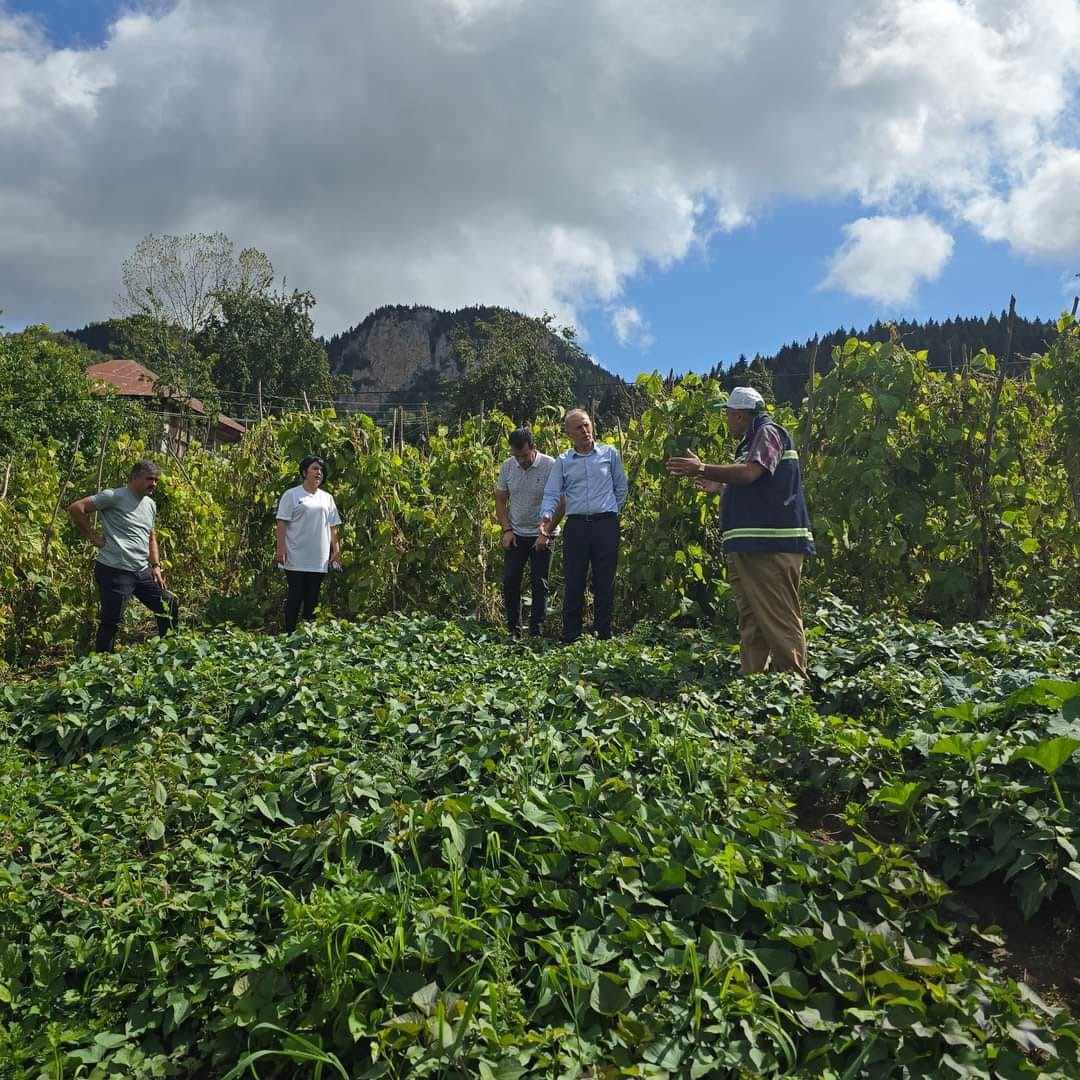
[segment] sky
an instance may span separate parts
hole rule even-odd
[[[1080,286],[1080,0],[585,0],[392,0],[355,4],[274,0],[0,0],[0,322],[8,331],[35,322],[68,329],[115,315],[123,262],[143,236],[217,231],[266,253],[287,285],[314,292],[317,331],[327,335],[347,329],[380,304],[502,305],[576,326],[583,346],[601,365],[629,379],[641,371],[701,371],[840,327],[861,328],[878,320],[943,318],[1001,312],[1015,293],[1019,314],[1054,319]]]

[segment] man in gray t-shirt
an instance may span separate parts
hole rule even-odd
[[[542,497],[554,459],[536,450],[530,430],[519,428],[510,434],[511,457],[502,462],[495,496],[497,518],[503,529],[502,538],[504,558],[503,593],[508,627],[513,638],[521,637],[521,583],[526,562],[530,564],[531,589],[530,636],[536,637],[541,634],[546,608],[551,552],[546,545],[536,547]],[[556,524],[563,514],[560,506],[555,519]]]
[[[142,460],[132,467],[127,486],[102,491],[75,501],[67,510],[77,529],[98,549],[95,572],[101,600],[101,616],[95,643],[95,652],[111,652],[128,598],[133,595],[155,614],[160,635],[164,635],[178,623],[178,600],[165,587],[154,526],[157,510],[152,494],[160,477],[160,467],[152,461]],[[94,529],[92,518],[95,511],[101,515],[101,532]]]

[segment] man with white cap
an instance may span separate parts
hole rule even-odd
[[[768,415],[763,397],[751,387],[735,387],[725,402],[729,433],[740,440],[733,465],[705,464],[690,450],[685,457],[670,458],[665,465],[672,475],[696,477],[704,490],[721,494],[721,530],[727,576],[735,595],[740,621],[740,660],[743,673],[791,669],[806,678],[806,646],[799,599],[799,587],[804,556],[816,553],[803,491],[799,459],[790,434]]]

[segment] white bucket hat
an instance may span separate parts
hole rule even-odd
[[[726,409],[746,410],[754,412],[764,410],[765,406],[764,400],[760,393],[751,387],[735,387],[729,394],[726,403]]]

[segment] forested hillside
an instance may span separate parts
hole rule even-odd
[[[1003,353],[1007,335],[1008,313],[1003,311],[998,315],[965,318],[958,316],[940,322],[931,319],[924,323],[906,320],[891,322],[878,321],[863,329],[843,328],[784,346],[774,354],[756,354],[752,359],[741,355],[734,364],[726,360],[715,364],[708,375],[721,379],[727,385],[735,385],[742,381],[760,385],[764,379],[764,389],[771,387],[777,401],[797,406],[804,396],[812,364],[819,375],[831,370],[833,349],[852,336],[873,343],[895,340],[911,351],[927,350],[929,368],[948,372],[959,371],[968,360],[984,349],[995,354]],[[1057,335],[1054,321],[1016,317],[1012,336],[1012,362],[1015,371],[1026,369],[1028,356],[1044,353]]]

